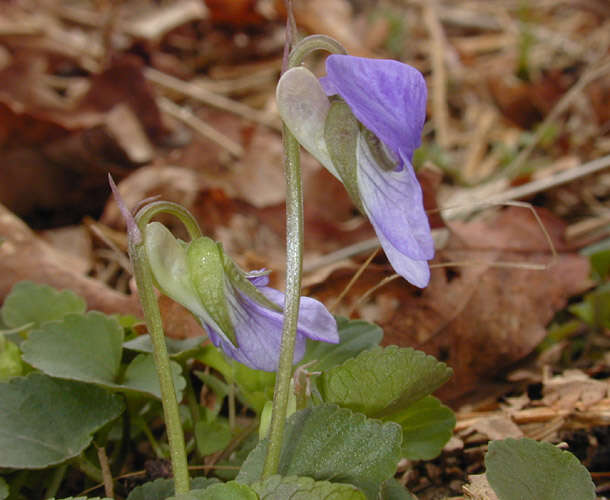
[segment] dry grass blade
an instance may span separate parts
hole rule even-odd
[[[145,71],[146,78],[155,84],[196,100],[213,107],[235,114],[253,122],[258,123],[279,131],[281,128],[278,120],[273,116],[267,113],[259,111],[241,103],[220,95],[214,93],[200,85],[184,81],[151,68],[147,68]]]
[[[243,147],[228,137],[201,120],[186,108],[178,106],[167,98],[161,97],[156,100],[162,111],[173,117],[187,125],[207,139],[211,140],[237,158],[241,158],[244,153]]]

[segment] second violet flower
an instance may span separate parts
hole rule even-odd
[[[251,368],[267,371],[277,371],[282,336],[284,293],[267,286],[269,280],[265,272],[243,272],[224,252],[220,244],[206,237],[201,237],[188,243],[176,239],[165,226],[157,222],[151,222],[145,227],[144,242],[149,263],[158,287],[163,293],[182,305],[195,315],[208,334],[214,345],[222,350],[226,355]],[[301,360],[305,352],[306,338],[332,343],[339,343],[336,320],[319,301],[306,297],[301,297],[294,359],[295,363]]]
[[[301,144],[344,184],[355,204],[367,215],[390,262],[398,274],[414,285],[424,287],[428,284],[430,275],[428,261],[434,257],[434,244],[423,205],[422,191],[411,164],[413,152],[421,144],[421,133],[425,117],[427,92],[424,77],[415,69],[398,61],[362,58],[345,55],[330,55],[326,61],[327,75],[319,80],[305,67],[290,68],[281,78],[277,90],[278,109],[285,124]]]

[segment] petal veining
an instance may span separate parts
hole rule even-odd
[[[397,252],[412,261],[421,261],[425,263],[434,256],[434,242],[431,235],[428,219],[423,206],[423,199],[421,187],[407,158],[403,155],[404,168],[399,171],[383,171],[376,163],[365,140],[359,138],[357,151],[358,163],[358,184],[364,208],[387,254]],[[403,274],[399,269],[405,266],[397,266],[392,262],[394,268],[399,274]],[[416,282],[422,283],[423,274]],[[408,276],[404,275],[406,279],[414,283]],[[389,251],[385,248],[390,246],[393,250]],[[391,260],[396,261],[397,255]]]
[[[418,70],[406,64],[393,60],[375,59],[333,54],[326,59],[327,75],[320,79],[323,88],[328,95],[338,94],[346,101],[359,121],[382,140],[395,154],[401,150],[410,162],[414,151],[421,143],[421,133],[425,119],[427,92],[424,78]]]

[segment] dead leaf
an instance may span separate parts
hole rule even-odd
[[[529,211],[510,207],[492,218],[468,222],[451,224],[452,234],[446,249],[438,252],[433,264],[453,262],[469,262],[473,265],[433,269],[430,284],[425,290],[419,290],[402,280],[395,280],[377,291],[372,301],[362,305],[357,311],[365,319],[376,322],[385,330],[383,343],[415,347],[433,355],[454,369],[454,376],[438,393],[444,400],[453,401],[475,389],[480,381],[495,375],[529,354],[546,335],[546,325],[557,311],[564,307],[569,297],[582,292],[590,286],[588,259],[570,251],[562,236],[566,226],[558,219],[542,210],[543,220],[559,254],[554,266],[544,271],[494,266],[494,262],[505,261],[545,264],[551,260],[550,251],[537,223]],[[381,265],[385,257],[381,256],[375,261],[380,265],[368,267],[345,300],[348,304],[390,274],[389,267]],[[353,270],[340,270],[332,273],[327,282],[311,289],[318,298],[329,302],[341,292],[353,275]]]
[[[485,474],[480,474],[476,475],[468,475],[469,484],[463,486],[463,490],[466,498],[473,500],[498,500],[497,496],[489,484]]]
[[[38,237],[18,218],[2,205],[0,205],[0,233],[5,239],[0,248],[0,300],[3,300],[15,283],[26,280],[47,284],[59,289],[70,289],[83,297],[90,308],[111,314],[139,314],[139,306],[134,296],[128,296],[112,290],[100,282],[81,274],[75,266],[73,257],[57,249]]]
[[[513,421],[513,420],[503,415],[494,415],[489,417],[484,417],[477,420],[469,429],[482,433],[490,440],[504,439],[509,437],[516,438],[520,438],[524,436],[522,430]]]
[[[544,404],[562,409],[569,409],[573,408],[586,409],[603,400],[605,397],[610,396],[610,382],[607,380],[599,380],[593,379],[579,369],[569,369],[563,373],[543,382],[543,392],[544,396],[542,401]]]

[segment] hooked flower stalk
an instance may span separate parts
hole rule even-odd
[[[370,219],[388,259],[398,274],[417,287],[427,287],[430,275],[428,261],[434,257],[434,246],[427,217],[424,210],[422,191],[411,164],[413,153],[420,144],[425,114],[427,93],[424,78],[417,70],[405,64],[391,60],[370,59],[332,53],[326,60],[327,75],[319,79],[304,67],[295,67],[286,71],[280,80],[277,89],[278,108],[284,123],[301,144],[344,184],[355,205]]]

